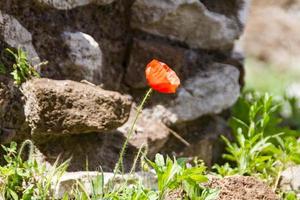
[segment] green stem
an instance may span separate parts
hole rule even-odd
[[[122,175],[124,172],[124,166],[123,162],[124,156],[128,143],[131,138],[134,131],[134,128],[138,118],[142,111],[144,105],[147,99],[150,95],[152,91],[152,88],[150,88],[147,92],[139,106],[138,106],[136,115],[135,116],[134,120],[129,130],[128,135],[122,147],[120,154],[119,159],[114,170],[114,174],[118,173],[118,172],[120,169],[121,166]]]

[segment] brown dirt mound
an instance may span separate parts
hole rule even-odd
[[[219,188],[221,189],[218,200],[279,200],[279,199],[276,195],[266,184],[261,181],[260,181],[253,177],[241,176],[230,176],[232,177],[228,177],[221,179],[215,179],[215,178],[210,181],[207,186],[213,188]]]

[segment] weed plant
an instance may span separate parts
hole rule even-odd
[[[63,174],[67,168],[69,160],[66,161],[58,165],[58,159],[51,167],[47,168],[45,164],[38,163],[33,157],[34,146],[30,140],[26,140],[22,145],[17,153],[17,144],[14,142],[11,143],[9,147],[2,146],[6,154],[4,158],[6,162],[6,165],[0,167],[0,198],[7,200],[45,200],[54,199],[54,196],[51,191],[53,187],[56,187],[60,178]],[[22,160],[22,155],[24,148],[27,144],[29,147],[29,156],[27,160]]]
[[[13,68],[11,74],[12,75],[16,85],[20,85],[26,81],[34,77],[40,77],[40,76],[35,69],[30,63],[27,56],[27,53],[20,48],[18,48],[16,52],[14,50],[10,49],[7,48],[6,51],[13,57],[14,61],[14,63],[12,67]],[[5,65],[2,63],[0,63],[0,74],[5,74],[7,70],[5,69]],[[41,63],[38,65],[42,65],[47,63]]]
[[[223,165],[216,165],[213,167],[218,175],[224,176],[235,175],[235,174],[258,177],[263,180],[271,186],[273,190],[279,193],[283,196],[285,195],[278,187],[281,174],[286,168],[292,165],[300,164],[300,143],[296,140],[299,133],[281,125],[282,120],[279,118],[280,114],[280,108],[282,108],[282,104],[274,103],[272,97],[267,94],[261,97],[257,97],[254,93],[247,93],[244,97],[239,99],[233,110],[233,117],[230,121],[230,125],[232,129],[234,137],[234,141],[232,143],[228,138],[221,136],[226,145],[226,152],[223,156],[223,158],[229,161]],[[291,194],[287,195],[287,199],[292,199]]]

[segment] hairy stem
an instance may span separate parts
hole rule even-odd
[[[138,119],[138,118],[142,111],[144,105],[146,101],[150,95],[152,91],[152,88],[150,88],[147,92],[139,106],[138,106],[136,115],[135,116],[134,120],[130,128],[126,139],[122,147],[120,154],[119,159],[116,165],[114,170],[114,174],[118,173],[121,167],[121,169],[122,175],[124,172],[124,163],[123,165],[124,156],[128,143],[131,138],[134,131],[135,125]]]
[[[31,161],[32,159],[33,154],[34,146],[31,140],[25,140],[21,145],[21,146],[18,153],[18,158],[20,159],[22,154],[24,150],[24,148],[27,144],[29,147],[29,151],[28,160]]]
[[[131,175],[135,172],[136,166],[139,159],[142,153],[143,156],[143,152],[142,152],[144,149],[144,145],[145,147],[144,143],[139,149],[139,150],[135,158],[131,169],[129,173]]]

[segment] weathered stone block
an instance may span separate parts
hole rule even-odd
[[[210,11],[198,0],[178,0],[174,1],[162,0],[136,0],[132,8],[132,19],[131,23],[132,27],[153,34],[184,42],[193,48],[212,49],[227,49],[232,47],[235,39],[240,35],[240,29],[236,21],[224,15]]]
[[[80,81],[84,79],[93,83],[97,84],[101,83],[101,79],[103,75],[103,63],[102,52],[100,48],[98,43],[89,35],[81,32],[64,32],[62,35],[65,45],[69,48],[68,55],[69,59],[66,59],[64,63],[61,63],[61,70],[64,75],[65,73],[65,78]]]
[[[64,134],[75,134],[93,132],[100,132],[112,130],[120,126],[127,121],[129,114],[131,103],[128,96],[124,96],[116,92],[106,91],[98,87],[87,84],[80,83],[72,81],[59,81],[41,78],[43,79],[34,79],[23,84],[22,88],[25,98],[25,112],[26,120],[31,128],[32,134],[36,136],[48,134],[53,134],[57,135]]]
[[[179,89],[178,94],[170,110],[177,115],[177,122],[187,121],[191,121],[196,119],[201,116],[208,114],[215,114],[219,113],[223,110],[228,108],[233,105],[239,96],[240,92],[239,77],[240,76],[239,71],[237,68],[230,65],[215,63],[210,66],[204,71],[200,71],[193,77],[185,81],[182,87]]]
[[[16,19],[14,17],[4,13],[0,10],[0,38],[3,38],[4,42],[5,42],[10,46],[14,48],[19,48],[19,47],[26,51],[28,55],[29,60],[34,64],[38,64],[40,63],[40,59],[32,43],[32,36],[30,32]]]

